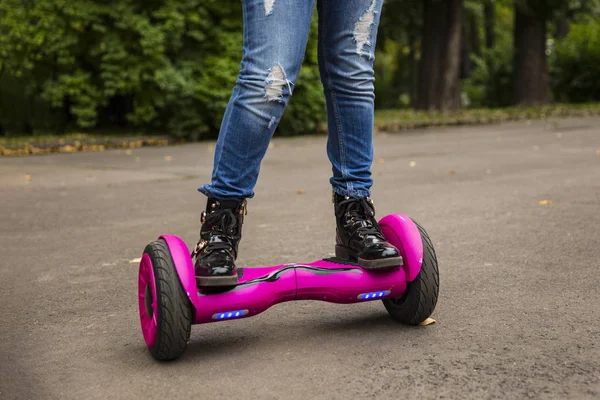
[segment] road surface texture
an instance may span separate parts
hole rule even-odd
[[[398,398],[493,399],[500,398],[583,399],[600,397],[600,148],[600,119],[569,119],[550,122],[516,123],[493,126],[439,129],[377,135],[373,196],[379,217],[396,211],[411,215],[428,229],[438,253],[442,286],[433,326],[405,328],[390,319],[380,301],[348,306],[308,301],[281,304],[254,318],[192,327],[191,342],[182,360],[163,364],[152,360],[142,338],[137,312],[137,262],[145,245],[162,233],[177,233],[191,246],[197,240],[200,213],[206,199],[194,189],[210,179],[214,142],[170,147],[0,159],[0,243],[0,399],[335,399]],[[255,197],[249,203],[238,265],[257,266],[312,261],[332,254],[335,229],[329,184],[330,168],[325,151],[325,137],[275,139],[264,161]]]

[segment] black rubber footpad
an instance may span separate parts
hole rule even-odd
[[[332,257],[328,258],[324,258],[323,261],[324,261],[337,264],[355,266],[359,266],[357,262],[349,261],[351,260],[342,259],[338,257]]]

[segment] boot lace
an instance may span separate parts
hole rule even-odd
[[[231,209],[224,209],[222,210],[217,210],[210,213],[203,213],[202,218],[203,225],[209,226],[210,230],[209,234],[210,238],[207,242],[202,239],[197,243],[196,247],[192,253],[192,257],[196,255],[203,249],[204,255],[216,250],[236,251],[230,241],[230,235],[234,234],[238,222],[234,213]],[[212,240],[214,236],[218,236],[218,240]]]
[[[349,198],[341,201],[339,204],[339,208],[342,214],[349,214],[352,221],[357,228],[352,234],[352,237],[360,232],[363,236],[368,235],[373,235],[383,240],[384,238],[379,226],[373,222],[375,214],[372,204],[369,199],[364,198],[358,199]]]

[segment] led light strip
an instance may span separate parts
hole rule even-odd
[[[225,312],[217,313],[212,316],[212,319],[219,320],[221,320],[239,318],[248,314],[249,310],[237,310],[233,311],[229,311]]]
[[[371,300],[375,299],[382,298],[390,294],[391,294],[391,290],[384,290],[382,291],[372,292],[359,294],[357,298],[360,300]]]

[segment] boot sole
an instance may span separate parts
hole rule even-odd
[[[198,288],[223,287],[234,286],[238,285],[238,276],[237,274],[233,276],[202,277],[196,276],[196,283]]]
[[[358,257],[354,251],[346,247],[340,245],[336,245],[335,250],[336,257],[346,260],[357,262],[359,266],[365,269],[379,270],[383,270],[392,269],[399,266],[403,266],[403,259],[401,256],[397,257],[384,258],[382,259],[368,260]]]

